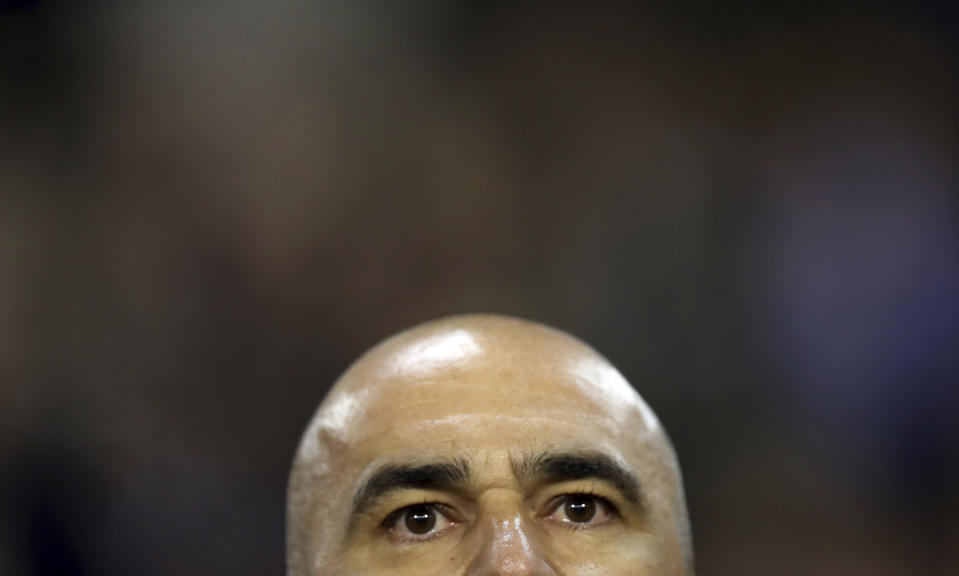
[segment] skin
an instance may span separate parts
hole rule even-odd
[[[288,503],[288,576],[354,575],[359,576],[400,575],[515,575],[623,576],[692,574],[688,523],[677,459],[662,426],[637,393],[603,357],[576,338],[542,325],[500,316],[455,316],[416,327],[387,340],[364,355],[334,385],[307,428],[294,461]],[[468,476],[443,485],[400,486],[365,502],[361,510],[354,509],[373,476],[399,467],[451,462],[470,471]],[[575,479],[536,472],[534,463],[569,454],[604,458],[637,481],[619,485],[606,475],[577,474]]]

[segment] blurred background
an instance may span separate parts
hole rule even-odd
[[[6,576],[282,574],[286,474],[299,435],[325,390],[357,355],[386,335],[415,323],[452,312],[493,311],[529,317],[574,332],[604,352],[660,413],[682,457],[700,575],[827,575],[956,574],[959,569],[959,163],[959,10],[947,2],[835,3],[827,10],[754,2],[516,2],[461,0],[130,2],[0,1],[0,573]]]

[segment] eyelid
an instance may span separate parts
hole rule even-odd
[[[605,502],[613,512],[619,514],[623,507],[630,505],[625,497],[617,490],[601,481],[593,481],[578,481],[562,482],[550,487],[545,493],[546,497],[541,500],[540,509],[550,509],[569,496],[581,495],[594,497]]]
[[[590,490],[584,490],[580,491],[569,491],[550,498],[547,502],[546,508],[550,510],[555,510],[558,506],[563,504],[571,497],[587,497],[595,499],[598,502],[603,503],[612,512],[618,512],[618,508],[612,500],[602,495]]]
[[[592,528],[606,524],[615,518],[621,518],[622,516],[616,504],[607,498],[588,490],[581,491],[569,491],[549,499],[546,504],[544,513],[540,514],[542,518],[553,521],[571,528]],[[605,516],[591,525],[592,519],[586,522],[578,522],[571,520],[554,519],[553,516],[560,512],[562,508],[573,497],[584,497],[594,500],[597,506],[597,513]]]

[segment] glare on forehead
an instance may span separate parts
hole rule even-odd
[[[439,334],[419,341],[403,349],[392,357],[383,368],[392,375],[403,376],[412,376],[428,373],[444,367],[460,364],[483,353],[483,348],[475,337],[466,330],[459,329],[454,331]]]
[[[587,347],[580,349],[563,347],[546,363],[550,370],[556,369],[570,376],[576,389],[587,398],[600,399],[615,421],[623,423],[638,413],[647,431],[654,432],[660,428],[660,423],[652,411],[620,373],[604,359]],[[498,355],[498,350],[487,348],[482,340],[468,330],[457,329],[426,337],[392,352],[375,370],[374,380],[393,381],[397,379],[414,381],[441,373],[447,369],[470,369],[471,362],[486,355]],[[347,428],[365,413],[375,385],[338,390],[325,407],[318,426],[327,434],[345,439]]]
[[[395,353],[377,370],[379,377],[389,379],[400,377],[416,377],[465,362],[482,353],[483,349],[477,339],[466,330],[459,329],[426,338],[406,347]],[[317,421],[317,432],[321,429],[327,434],[341,439],[350,423],[364,413],[370,390],[367,386],[350,389],[337,390],[321,410],[321,416]],[[309,445],[304,445],[307,450],[319,448]],[[317,434],[313,433],[307,436],[315,438]]]

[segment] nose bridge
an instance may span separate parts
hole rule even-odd
[[[483,541],[482,549],[468,576],[555,576],[554,572],[543,556],[543,551],[535,538],[531,538],[528,522],[518,510],[513,510],[511,515],[503,514],[504,510],[500,507],[497,511],[487,510],[484,518]]]

